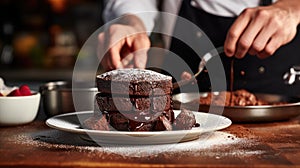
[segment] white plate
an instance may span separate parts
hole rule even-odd
[[[48,119],[46,123],[49,127],[63,131],[79,134],[81,134],[83,139],[90,140],[103,144],[142,144],[156,144],[171,143],[175,143],[194,140],[199,138],[200,134],[207,132],[210,132],[223,129],[228,127],[232,124],[231,120],[223,116],[213,114],[198,112],[192,112],[195,114],[196,122],[200,124],[200,127],[196,127],[190,130],[163,131],[141,132],[117,131],[104,131],[84,129],[81,126],[81,124],[84,120],[93,115],[93,111],[84,111],[82,112],[77,112],[58,115]],[[180,110],[174,110],[175,117],[179,114]]]

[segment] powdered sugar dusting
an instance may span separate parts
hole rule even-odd
[[[172,80],[172,77],[165,75],[151,70],[143,69],[130,68],[126,69],[118,69],[106,72],[97,76],[97,78],[104,79],[108,79],[116,81],[122,81],[126,80],[135,81],[150,81],[168,80]]]
[[[9,141],[28,146],[47,148],[52,149],[61,149],[72,150],[89,154],[96,154],[100,157],[104,154],[108,155],[115,154],[124,157],[146,157],[150,156],[154,157],[162,154],[175,155],[187,155],[195,157],[200,156],[205,156],[214,157],[215,159],[219,159],[225,156],[245,156],[258,155],[264,153],[264,151],[258,150],[250,150],[249,145],[257,143],[254,140],[239,138],[232,134],[220,131],[202,134],[199,139],[192,141],[175,144],[147,145],[117,145],[99,146],[95,143],[86,141],[79,137],[81,136],[54,130],[35,133],[37,134],[28,134],[18,135]],[[248,146],[247,149],[243,148],[244,146]]]
[[[201,135],[199,139],[192,141],[174,144],[151,145],[133,146],[116,146],[104,147],[103,150],[107,152],[110,152],[122,155],[134,157],[144,156],[155,155],[166,152],[175,154],[178,153],[191,153],[195,156],[199,155],[203,155],[203,151],[208,149],[211,150],[221,148],[223,148],[227,146],[245,143],[245,140],[238,138],[231,134],[223,132],[217,131],[216,132],[208,133]],[[244,154],[248,152],[242,151],[235,151],[230,153],[230,155],[237,155],[242,153]],[[87,149],[92,150],[96,149],[87,147]],[[252,154],[249,151],[248,154]]]

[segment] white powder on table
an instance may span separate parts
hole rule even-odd
[[[72,149],[80,151],[80,152],[95,153],[99,154],[101,157],[101,153],[122,155],[120,156],[125,157],[140,157],[155,156],[161,154],[167,153],[172,155],[176,155],[187,154],[195,156],[203,156],[203,155],[219,159],[225,156],[247,156],[256,155],[264,153],[264,151],[256,150],[252,150],[248,147],[244,148],[244,147],[256,143],[252,140],[239,138],[231,134],[225,132],[219,131],[214,131],[216,132],[202,134],[199,139],[191,141],[174,144],[146,145],[122,145],[98,146],[94,143],[86,141],[82,139],[77,135],[72,134],[59,131],[55,130],[50,131],[45,131],[30,135],[19,135],[14,138],[15,143],[34,146],[50,148],[67,149]]]
[[[201,150],[210,148],[216,148],[219,146],[224,145],[228,145],[232,144],[237,143],[241,140],[232,135],[227,133],[217,131],[212,133],[206,134],[201,135],[197,140],[185,142],[174,144],[170,144],[148,145],[129,145],[123,146],[125,145],[103,147],[102,150],[122,155],[129,156],[137,157],[139,156],[156,155],[163,152],[188,152]],[[87,147],[87,149],[91,150],[95,150],[95,148],[91,148]]]
[[[246,142],[246,140],[238,138],[231,134],[225,132],[215,131],[217,132],[208,133],[201,135],[197,140],[186,142],[174,144],[149,145],[133,146],[117,146],[103,147],[102,150],[126,156],[135,157],[154,155],[157,155],[161,153],[169,153],[173,154],[188,153],[193,154],[193,156],[198,156],[196,155],[202,156],[203,154],[208,155],[214,154],[215,152],[210,153],[205,151],[209,150],[212,151],[224,148],[228,148],[235,145],[249,143],[250,141]],[[256,154],[260,154],[262,151],[253,151],[237,150],[233,150],[226,154],[227,155]],[[97,148],[85,147],[89,150],[97,150]],[[225,155],[225,153],[224,153],[220,155]]]

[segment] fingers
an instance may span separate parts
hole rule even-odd
[[[278,35],[275,35],[274,37],[270,39],[270,40],[266,45],[264,49],[260,52],[256,54],[258,58],[259,58],[263,59],[268,57],[269,56],[274,54],[275,52],[281,45]]]
[[[265,58],[269,56],[274,54],[277,49],[281,46],[291,41],[295,36],[297,29],[298,23],[290,12],[289,10],[283,9],[274,5],[270,5],[272,6],[264,7],[250,8],[243,11],[241,15],[238,17],[229,30],[225,41],[224,48],[226,55],[230,57],[234,56],[238,58],[243,58],[247,52],[251,55],[256,55],[260,58]]]
[[[181,79],[184,80],[190,80],[192,78],[192,74],[191,74],[188,72],[184,71],[181,75]]]
[[[134,67],[139,68],[145,68],[146,66],[147,60],[147,56],[148,48],[149,50],[151,43],[150,45],[150,41],[148,37],[148,36],[143,35],[139,37],[137,41],[136,39],[133,43],[133,51],[136,51],[133,53],[134,57]]]
[[[251,20],[251,21],[245,30],[242,34],[238,42],[237,46],[238,46],[236,50],[235,56],[238,58],[242,58],[248,51],[253,43],[253,42],[257,35],[260,31],[262,29],[263,23],[262,21],[258,20]]]
[[[196,78],[193,76],[192,75],[192,74],[186,71],[184,71],[181,75],[181,80],[189,81],[190,80],[193,78],[192,84],[196,84],[197,82]]]
[[[263,29],[257,36],[254,40],[251,47],[250,46],[249,53],[251,55],[257,55],[257,56],[264,51],[267,46],[268,42],[270,42],[271,39],[275,32],[270,26],[269,28]]]
[[[147,51],[150,47],[150,40],[145,31],[144,33],[136,32],[132,27],[121,25],[117,25],[119,26],[113,25],[108,31],[104,33],[100,33],[98,37],[99,43],[102,47],[98,46],[99,49],[103,47],[102,52],[106,52],[102,59],[101,64],[105,70],[109,70],[123,68],[128,68],[132,67],[141,68],[145,68],[147,60]],[[102,54],[97,54],[100,55]]]
[[[97,53],[98,59],[101,60],[102,60],[103,55],[102,54],[104,49],[103,45],[104,47],[104,42],[105,38],[104,37],[104,33],[103,32],[99,34],[98,37]]]
[[[113,69],[118,69],[123,68],[122,61],[121,63],[122,58],[120,54],[123,46],[124,46],[124,43],[122,39],[121,41],[110,47],[107,53],[108,54],[107,57],[109,57],[109,60],[111,64]]]
[[[224,46],[225,52],[226,55],[230,57],[234,56],[235,52],[236,54],[236,49],[237,43],[240,37],[248,25],[251,19],[249,12],[250,9],[247,9],[238,17],[229,30],[227,34],[227,35]]]
[[[101,61],[101,64],[105,70],[110,70],[118,68],[122,68],[121,65],[121,61],[120,52],[122,48],[124,42],[122,40],[117,43],[113,45],[111,43],[112,39],[109,39],[105,37],[108,36],[104,33],[100,33],[98,37],[99,42],[98,49],[98,56]],[[102,55],[102,59],[101,57]]]
[[[269,19],[273,16],[271,16],[271,12],[264,10],[258,10],[253,12],[252,20],[246,28],[244,32],[241,36],[238,42],[237,47],[238,48],[235,55],[238,58],[243,58],[246,54],[248,51],[250,55],[257,55],[263,53],[267,54],[269,52],[263,52],[267,44],[270,40],[276,29],[272,26],[271,22],[273,21]]]
[[[121,61],[121,65],[122,63],[123,68],[127,68],[134,67],[133,65],[133,61],[134,55],[131,53],[127,54]]]
[[[118,56],[121,58],[120,63],[122,65],[118,65],[117,68],[144,68],[146,67],[147,59],[147,54],[148,50],[150,47],[150,41],[147,35],[142,33],[137,33],[139,34],[135,34],[128,37],[126,37],[125,44],[124,43],[121,50],[121,54]]]
[[[98,59],[101,61],[102,62],[100,62],[103,68],[103,69],[107,70],[112,69],[112,66],[109,60],[109,57],[105,56],[105,52],[106,50],[104,46],[106,46],[105,43],[106,45],[105,39],[106,41],[105,37],[105,33],[103,32],[99,34],[98,37],[97,54]]]

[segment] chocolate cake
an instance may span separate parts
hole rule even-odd
[[[192,129],[197,124],[193,112],[186,110],[182,110],[180,114],[174,119],[172,96],[172,77],[148,70],[136,69],[120,69],[107,72],[98,76],[97,77],[96,81],[99,93],[95,95],[96,108],[93,116],[84,121],[83,126],[85,128],[97,130],[107,130],[130,131],[163,131]]]
[[[112,112],[108,112],[107,114],[108,118],[107,119],[111,127],[112,125],[113,129],[115,129],[119,131],[157,131],[172,130],[172,126],[171,125],[170,116],[167,117],[167,113],[157,113],[158,115],[157,116],[153,115],[151,116],[153,117],[146,121],[144,115],[136,115],[129,113]],[[174,113],[171,111],[169,111],[169,113]]]
[[[106,131],[110,130],[108,122],[105,115],[96,115],[96,114],[92,117],[91,117],[84,121],[83,127],[86,128],[94,130],[99,130]]]
[[[127,112],[150,112],[150,111],[154,112],[158,112],[167,110],[171,109],[171,95],[153,96],[133,96],[117,95],[113,96],[110,94],[97,93],[96,97],[96,101],[98,106],[101,111],[118,111],[118,109],[122,109],[122,111]]]
[[[196,121],[194,113],[191,111],[186,109],[182,109],[180,114],[176,117],[176,119],[174,123],[174,129],[179,130],[189,130],[196,125]]]
[[[102,93],[128,95],[142,96],[161,95],[171,95],[172,91],[172,77],[161,74],[150,70],[138,69],[118,69],[120,70],[115,70],[107,72],[97,76],[96,80],[98,89]]]
[[[99,92],[96,96],[96,101],[99,111],[95,110],[95,116],[104,115],[111,130],[126,131],[156,131],[171,130],[174,119],[174,116],[172,108],[172,78],[168,76],[150,70],[138,69],[120,69],[107,72],[97,76],[96,81],[97,87]],[[89,128],[99,128],[96,126],[92,126],[91,123],[100,124],[89,118],[85,124],[85,126]],[[102,130],[103,126],[100,127]]]

